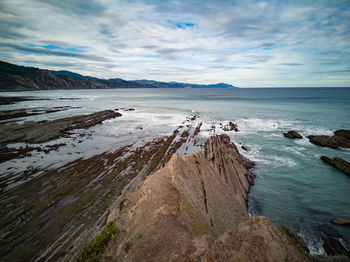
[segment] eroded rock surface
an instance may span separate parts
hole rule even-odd
[[[336,130],[333,136],[319,135],[316,136],[312,135],[308,136],[309,141],[314,144],[325,147],[328,147],[336,149],[340,147],[349,148],[350,148],[350,130]]]
[[[138,184],[142,182],[145,178],[163,166],[178,149],[190,142],[197,143],[197,137],[192,137],[194,132],[200,128],[191,123],[191,127],[178,128],[167,136],[161,136],[144,144],[131,144],[119,146],[114,149],[84,159],[80,158],[60,166],[53,168],[43,167],[29,168],[23,172],[9,172],[1,176],[0,185],[0,261],[77,261],[82,243],[91,236],[93,237],[104,225],[111,211],[116,209],[119,202],[113,205],[123,192],[134,192]],[[43,150],[56,150],[60,144],[46,145]]]
[[[337,157],[335,157],[332,159],[325,156],[321,156],[320,159],[324,162],[336,168],[342,172],[350,177],[350,163],[347,161],[341,158]]]
[[[206,143],[204,156],[201,152],[180,156],[174,154],[165,166],[152,175],[147,177],[145,181],[138,186],[135,192],[125,198],[117,210],[111,214],[109,219],[116,218],[116,225],[120,231],[118,237],[111,241],[103,257],[107,261],[306,261],[306,256],[292,245],[283,233],[265,217],[248,218],[246,199],[250,186],[253,182],[253,177],[248,168],[254,166],[251,162],[242,158],[234,145],[230,143],[228,136],[223,135],[214,137]]]
[[[95,125],[100,124],[105,120],[121,116],[121,114],[112,110],[106,110],[86,115],[75,116],[71,117],[58,119],[51,121],[43,121],[39,122],[27,121],[22,124],[14,123],[5,124],[0,126],[0,144],[5,145],[3,144],[18,142],[41,143],[56,139],[62,136],[68,132],[72,130],[77,129],[88,128]]]
[[[297,131],[293,130],[289,131],[287,133],[283,133],[284,136],[288,138],[295,139],[301,139],[303,138]]]

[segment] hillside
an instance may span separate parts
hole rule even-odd
[[[42,90],[69,89],[98,89],[121,88],[235,88],[234,86],[222,83],[209,85],[202,85],[173,82],[161,82],[150,80],[139,80],[129,81],[118,78],[110,79],[101,79],[88,76],[84,76],[80,74],[68,71],[53,71],[31,67],[18,66],[16,65],[0,61],[0,91],[19,91]]]

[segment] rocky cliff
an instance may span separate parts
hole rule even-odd
[[[182,156],[174,154],[166,165],[150,176],[136,188],[135,192],[122,199],[117,210],[110,215],[109,220],[114,221],[119,233],[109,244],[103,255],[103,260],[108,261],[305,261],[307,258],[305,254],[293,245],[285,234],[265,217],[249,218],[246,205],[247,193],[253,181],[253,176],[249,170],[252,166],[251,162],[242,157],[226,135],[212,137],[204,146],[204,151]]]

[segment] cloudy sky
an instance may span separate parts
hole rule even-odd
[[[319,1],[286,1],[226,1],[222,0],[206,1],[127,0],[123,1],[115,0],[0,0],[0,60],[17,64],[57,70],[68,70],[87,75],[104,78],[145,79],[198,83],[212,83],[223,82],[243,87],[297,87],[350,86],[350,0]]]

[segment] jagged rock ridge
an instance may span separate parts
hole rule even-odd
[[[248,218],[246,197],[253,180],[253,176],[249,170],[253,163],[242,157],[226,135],[211,138],[206,144],[204,154],[200,152],[189,155],[180,156],[174,154],[166,166],[147,178],[137,188],[135,192],[125,198],[117,210],[111,214],[109,219],[116,218],[116,225],[120,231],[118,237],[111,241],[104,255],[105,261],[273,261],[306,261],[306,256],[292,245],[283,233],[265,217]],[[125,249],[125,242],[130,247]]]

